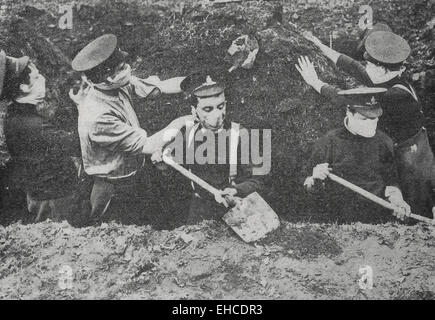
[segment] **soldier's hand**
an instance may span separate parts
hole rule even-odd
[[[153,164],[158,170],[165,171],[169,169],[169,166],[164,162],[163,161],[163,153],[162,149],[155,151],[151,156],[151,160]],[[164,151],[167,152],[170,154],[170,153],[169,149],[168,149]]]
[[[237,192],[237,189],[233,188],[225,188],[225,189],[221,191],[222,198],[223,197],[224,197],[228,205],[231,207],[237,206],[242,200],[241,198],[236,196]]]
[[[330,168],[328,163],[317,164],[313,169],[313,173],[312,176],[314,179],[325,180],[328,176],[330,172],[332,169]]]
[[[401,196],[402,195],[396,195],[396,194],[389,197],[389,201],[397,208],[392,214],[402,221],[410,217],[411,212],[411,209],[409,205],[405,202]]]
[[[86,93],[88,86],[85,81],[82,80],[80,84],[80,86],[77,92],[78,93],[74,93],[74,88],[71,88],[69,91],[69,96],[71,100],[73,100],[76,105],[79,105],[83,100],[86,95]]]
[[[302,56],[298,58],[298,64],[295,65],[296,68],[301,75],[305,82],[309,85],[315,87],[316,83],[320,81],[316,72],[315,68],[313,64],[307,56]]]
[[[308,40],[312,42],[314,44],[318,46],[322,44],[322,43],[318,38],[313,35],[311,31],[305,31],[304,33],[303,31],[303,36]]]
[[[313,191],[315,183],[315,181],[313,177],[311,176],[309,177],[307,177],[303,184],[305,189],[306,190],[310,192],[311,191]]]
[[[151,155],[151,160],[153,164],[159,163],[163,161],[162,156],[163,158],[162,150],[160,149],[156,151]]]

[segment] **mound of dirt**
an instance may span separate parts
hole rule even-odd
[[[390,224],[379,226],[356,224],[347,226],[285,223],[279,231],[268,239],[252,245],[244,243],[221,223],[206,221],[197,226],[183,227],[170,231],[155,231],[149,227],[125,226],[112,223],[94,227],[77,229],[65,224],[47,222],[31,225],[14,224],[0,230],[0,257],[3,262],[0,267],[0,299],[126,299],[381,299],[435,299],[434,234],[420,226],[406,227]],[[358,284],[362,276],[360,268],[370,266],[373,274],[373,289],[366,289]]]

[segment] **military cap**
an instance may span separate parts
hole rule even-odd
[[[19,78],[22,73],[25,69],[29,63],[30,59],[27,55],[19,58],[15,58],[10,56],[6,56],[5,52],[2,49],[0,52],[0,97],[3,95],[4,84],[15,79]]]
[[[186,93],[200,98],[204,98],[218,95],[222,93],[225,89],[225,85],[220,80],[218,76],[205,73],[195,73],[188,76],[181,82],[180,86],[182,90]]]
[[[344,97],[349,107],[364,116],[369,118],[373,118],[380,117],[383,112],[381,107],[378,102],[379,98],[386,93],[388,89],[376,87],[365,87],[363,88],[357,88],[346,90],[339,91],[338,95]]]
[[[368,36],[374,32],[379,31],[387,31],[392,32],[392,30],[387,24],[381,23],[376,23],[370,29],[368,28],[363,31],[360,36],[361,41],[360,42],[357,47],[357,52],[362,55],[364,53],[365,49],[365,42]]]
[[[365,42],[365,47],[366,53],[364,54],[364,58],[369,61],[374,61],[372,62],[388,65],[396,65],[401,63],[407,59],[411,52],[411,48],[406,40],[400,36],[388,31],[377,31],[370,34],[367,38]]]
[[[119,49],[118,44],[118,40],[116,36],[112,34],[106,34],[97,38],[84,47],[75,57],[72,62],[72,66],[73,70],[82,72],[87,71],[108,63],[111,60],[116,60],[124,58],[128,55]],[[116,62],[112,63],[116,65]]]

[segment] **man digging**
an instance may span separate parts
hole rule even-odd
[[[220,219],[230,207],[240,203],[241,199],[256,191],[260,193],[265,190],[265,180],[268,173],[263,165],[254,165],[249,154],[242,154],[242,152],[251,152],[241,145],[249,140],[243,139],[249,136],[249,131],[237,123],[229,121],[226,117],[226,109],[227,103],[223,83],[214,81],[210,75],[201,73],[189,76],[182,82],[181,87],[190,97],[190,102],[195,120],[191,126],[185,128],[183,135],[183,161],[191,172],[217,189],[222,190],[221,195],[226,201],[226,206],[215,202],[215,198],[207,191],[192,182],[193,192],[187,222],[189,224],[194,224],[206,219]],[[208,145],[206,158],[215,160],[210,161],[203,159],[198,159],[196,150],[205,144]],[[188,161],[188,154],[195,154],[193,161]],[[156,155],[153,160],[160,161],[160,157]],[[174,148],[176,158],[177,148]],[[211,157],[210,152],[215,154]]]
[[[355,60],[328,47],[310,33],[305,34],[306,38],[319,47],[323,54],[331,60],[340,68],[368,87],[383,87],[388,91],[378,99],[384,113],[379,123],[380,128],[392,138],[394,145],[394,153],[398,168],[400,186],[406,200],[411,206],[414,213],[423,216],[432,218],[435,194],[435,161],[424,125],[425,119],[420,101],[411,85],[402,76],[405,69],[404,63],[411,52],[409,45],[405,39],[389,31],[377,31],[369,33],[364,41],[364,58],[366,62],[365,66]],[[319,80],[316,73],[307,71],[303,73],[304,80],[318,92],[334,100],[340,100],[337,94],[338,89],[334,88]],[[307,68],[313,70],[311,62],[306,58],[300,60],[300,65],[304,64]]]
[[[327,201],[326,207],[333,221],[346,222],[358,221],[368,223],[376,223],[389,221],[391,216],[386,209],[365,199],[329,180],[325,180],[331,172],[382,198],[386,199],[398,208],[393,214],[402,220],[410,214],[410,207],[403,199],[398,183],[397,167],[394,160],[393,149],[393,144],[390,138],[376,127],[382,111],[376,98],[385,93],[386,89],[380,88],[362,88],[341,91],[337,93],[347,100],[347,109],[343,127],[331,131],[317,141],[307,165],[307,170],[313,173],[305,181],[304,186],[309,191],[319,191],[324,193],[322,198]]]

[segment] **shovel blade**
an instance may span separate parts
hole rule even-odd
[[[244,198],[241,204],[233,208],[224,215],[223,219],[227,225],[231,227],[245,242],[249,243],[264,238],[269,233],[275,230],[279,227],[280,223],[278,216],[262,197],[256,192],[255,192]]]

